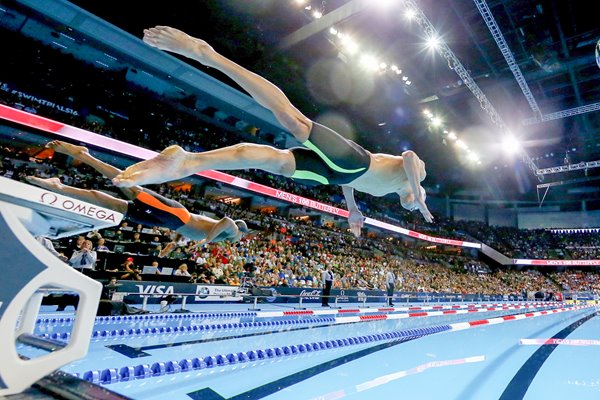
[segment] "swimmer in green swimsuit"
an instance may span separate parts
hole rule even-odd
[[[259,169],[308,183],[341,185],[349,211],[349,223],[351,230],[356,236],[360,235],[364,219],[356,204],[353,192],[357,190],[377,197],[397,192],[402,206],[409,210],[419,210],[427,222],[432,222],[433,218],[425,203],[425,191],[420,184],[426,177],[424,162],[412,151],[404,151],[401,156],[370,152],[332,130],[315,123],[294,107],[282,91],[272,83],[221,55],[203,40],[192,37],[179,30],[164,25],[144,30],[144,41],[151,46],[182,55],[219,70],[231,78],[245,90],[260,104],[271,111],[280,123],[305,147],[282,150],[270,146],[245,143],[200,153],[190,153],[175,145],[167,148],[154,158],[135,164],[112,180],[115,185],[121,187],[164,182],[185,177],[200,171],[213,169],[220,170]]]

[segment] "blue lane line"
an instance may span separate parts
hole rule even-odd
[[[532,382],[542,366],[556,348],[558,344],[550,344],[546,345],[542,345],[522,366],[509,383],[501,396],[498,400],[508,400],[523,399]],[[600,315],[600,312],[595,312],[578,320],[553,336],[552,339],[564,339],[583,324],[592,318]]]
[[[106,347],[130,358],[137,358],[151,356],[151,354],[145,352],[145,350],[153,350],[188,345],[212,342],[257,336],[268,335],[279,333],[286,333],[310,329],[330,327],[337,324],[326,324],[326,325],[292,328],[284,330],[266,331],[230,336],[225,336],[217,338],[201,339],[179,342],[148,346],[134,347],[122,344],[116,345],[107,345]]]
[[[107,345],[106,347],[130,358],[138,358],[150,356],[152,355],[144,351],[148,350],[153,350],[174,347],[178,346],[198,344],[219,341],[256,336],[266,335],[284,332],[291,332],[309,329],[323,328],[335,326],[339,326],[341,324],[329,323],[324,325],[297,327],[281,330],[275,330],[245,334],[206,339],[199,339],[187,341],[137,347],[129,346],[124,344],[114,345]],[[344,326],[366,322],[364,321],[358,321],[344,324]],[[334,321],[334,317],[329,317],[325,320]],[[508,315],[517,315],[515,314],[505,314]]]
[[[280,391],[288,387],[312,377],[316,375],[379,351],[416,339],[416,337],[402,339],[392,342],[384,343],[337,358],[309,368],[268,383],[255,388],[227,399],[220,395],[211,388],[204,388],[187,394],[192,400],[203,400],[207,399],[214,400],[256,400],[261,399],[269,395]]]

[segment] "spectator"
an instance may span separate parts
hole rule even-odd
[[[101,238],[102,240],[102,235],[96,230],[92,231],[91,231],[86,234],[86,238],[90,240],[94,243],[95,242],[97,243]]]
[[[68,241],[66,248],[65,253],[69,258],[73,255],[75,251],[77,251],[81,250],[81,248],[85,240],[85,236],[80,235],[74,240],[72,239]]]
[[[142,280],[141,273],[140,269],[134,264],[134,260],[132,257],[128,257],[124,263],[122,264],[122,268],[125,272],[120,279],[125,279],[141,281]]]
[[[40,235],[41,236],[36,236],[36,240],[46,248],[52,254],[61,260],[61,261],[66,262],[69,260],[63,253],[59,253],[55,248],[51,240],[45,237]]]
[[[174,273],[175,276],[180,276],[191,277],[191,275],[188,271],[188,267],[187,264],[183,263],[178,268]]]
[[[98,252],[109,252],[110,250],[105,244],[105,240],[104,238],[100,238],[97,243],[96,248],[95,250]]]
[[[97,253],[92,248],[93,246],[91,240],[84,240],[83,244],[80,250],[76,250],[73,254],[69,260],[69,264],[76,269],[81,271],[86,270],[94,270],[97,258]]]

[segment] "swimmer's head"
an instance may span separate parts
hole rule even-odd
[[[238,228],[238,232],[231,238],[231,242],[236,242],[240,240],[245,234],[249,232],[249,230],[245,221],[241,220],[235,220],[234,222],[235,224]]]
[[[240,231],[244,233],[248,233],[249,231],[249,230],[245,221],[241,220],[235,220],[234,222]]]
[[[419,159],[418,167],[419,177],[419,182],[421,182],[426,178],[426,174],[425,165],[424,161],[423,161]],[[424,190],[421,186],[421,190],[424,194]]]

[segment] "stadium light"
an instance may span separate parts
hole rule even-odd
[[[516,137],[512,135],[506,135],[503,139],[502,143],[503,149],[506,153],[510,155],[514,155],[520,152],[522,148],[520,143]]]

